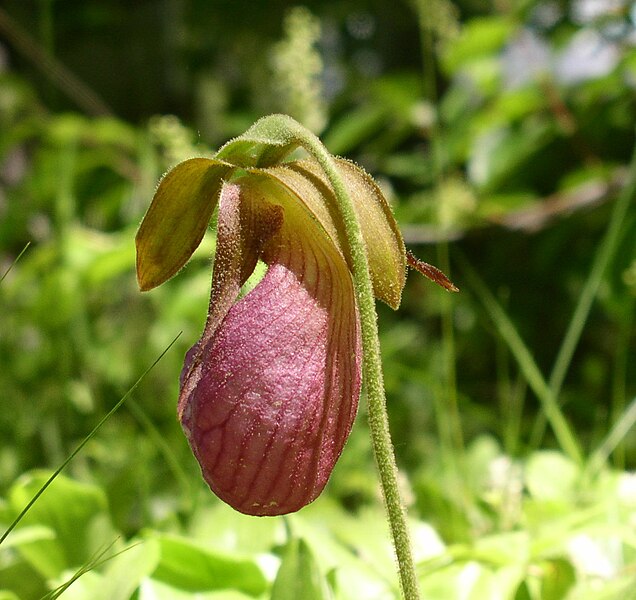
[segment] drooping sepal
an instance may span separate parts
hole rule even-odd
[[[232,165],[215,159],[193,158],[177,165],[161,180],[148,211],[144,217],[136,236],[137,264],[137,277],[140,289],[147,291],[165,282],[173,276],[184,266],[201,242],[217,202],[223,179],[227,177],[236,168]]]

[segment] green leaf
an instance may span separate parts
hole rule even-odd
[[[495,54],[510,37],[516,26],[514,22],[498,15],[480,18],[475,18],[469,21],[463,28],[459,39],[455,39],[448,43],[443,54],[442,63],[447,73],[452,74],[468,65],[474,60],[487,55]]]
[[[110,548],[105,549],[74,573],[67,571],[58,580],[59,586],[51,592],[51,598],[62,597],[66,600],[81,600],[88,598],[95,600],[129,600],[144,580],[154,571],[159,561],[159,545],[156,539],[134,542],[119,552],[115,552]],[[100,567],[104,572],[99,572]]]
[[[394,568],[394,555],[387,541],[389,534],[388,526],[383,515],[377,511],[362,512],[353,516],[327,496],[323,496],[320,502],[316,502],[304,509],[302,515],[290,515],[289,520],[296,537],[303,539],[310,547],[321,571],[325,573],[333,571],[329,577],[336,582],[337,599],[342,600],[357,600],[361,598],[374,598],[397,597],[398,585]],[[328,530],[324,524],[329,524]]]
[[[104,574],[104,584],[99,595],[106,600],[128,600],[144,578],[148,576],[155,570],[160,558],[158,541],[153,539],[149,539],[142,542],[134,543],[117,555],[112,561],[107,562],[108,566]]]
[[[491,127],[486,129],[476,137],[473,141],[468,167],[471,181],[485,194],[499,191],[516,176],[526,175],[525,170],[533,157],[539,154],[555,136],[555,130],[553,124],[546,120],[538,120],[531,126],[526,126],[518,128],[504,127]]]
[[[4,593],[19,593],[21,599],[32,598],[41,598],[49,589],[44,578],[42,577],[16,553],[4,551],[4,544],[0,550],[0,587]],[[14,598],[11,594],[9,597]]]
[[[16,529],[11,534],[2,544],[2,551],[12,547],[19,547],[19,546],[37,541],[48,539],[48,540],[55,539],[55,533],[51,528],[38,525],[34,525]]]
[[[269,552],[271,548],[277,545],[284,534],[283,522],[279,519],[257,519],[240,513],[224,503],[210,503],[210,505],[197,510],[193,516],[188,527],[187,535],[193,539],[201,541],[208,540],[211,546],[222,551],[231,552],[239,550],[252,554]]]
[[[201,242],[217,202],[223,180],[235,168],[231,165],[214,159],[194,158],[180,163],[163,178],[144,217],[136,237],[137,259],[137,277],[141,291],[147,291],[161,284],[173,276],[184,266]]]
[[[305,600],[326,600],[332,597],[330,589],[326,579],[320,571],[308,546],[304,540],[296,538],[287,543],[283,556],[283,560],[273,586],[271,600],[296,600],[301,598]]]
[[[138,600],[253,600],[253,596],[249,596],[236,590],[228,590],[205,592],[187,592],[168,585],[164,583],[150,579],[143,581],[139,588]]]
[[[384,106],[377,106],[373,104],[368,104],[347,113],[345,117],[335,122],[326,135],[324,142],[326,147],[334,154],[344,154],[351,151],[380,130],[386,120],[386,110]]]
[[[161,555],[159,564],[153,575],[153,578],[178,588],[192,592],[225,589],[235,589],[253,595],[258,595],[265,591],[267,583],[262,571],[254,560],[207,548],[183,538],[167,535],[160,535],[158,539]]]
[[[112,541],[114,535],[107,512],[107,502],[104,492],[96,486],[77,482],[59,474],[54,482],[30,509],[16,530],[16,534],[26,527],[39,525],[51,529],[55,534],[54,539],[42,538],[20,544],[19,552],[35,569],[45,577],[53,578],[66,569],[76,567],[87,562],[101,544]],[[43,472],[34,472],[22,477],[11,489],[9,493],[10,505],[17,515],[48,479],[48,474]]]
[[[526,485],[532,497],[537,500],[552,501],[570,501],[576,489],[576,485],[580,475],[577,465],[561,453],[553,451],[541,451],[533,454],[528,460],[526,466]]]
[[[574,568],[570,562],[564,559],[557,558],[553,560],[546,561],[539,565],[538,571],[544,573],[541,589],[541,596],[542,600],[559,600],[566,597],[568,592],[572,587],[576,580],[576,573]]]

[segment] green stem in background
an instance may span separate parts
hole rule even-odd
[[[597,475],[606,463],[608,458],[624,439],[630,431],[636,422],[636,398],[634,398],[627,409],[623,413],[616,421],[612,428],[598,448],[593,452],[588,461],[586,472],[589,477],[593,477]]]
[[[176,480],[179,481],[183,491],[182,497],[188,498],[187,511],[191,516],[195,511],[197,496],[194,491],[187,475],[175,456],[173,451],[163,436],[141,406],[132,398],[130,398],[127,408],[146,431],[150,439],[152,439],[160,453],[163,455],[166,465],[172,472]]]
[[[0,278],[0,284],[3,281],[15,265],[20,259],[26,251],[30,245],[31,243],[30,241],[26,243],[26,244],[15,259]]]
[[[462,506],[464,514],[470,514],[472,501],[462,473],[465,456],[464,435],[458,401],[457,380],[455,362],[455,338],[453,300],[444,293],[440,299],[441,309],[442,347],[441,357],[442,365],[442,375],[440,384],[435,391],[434,398],[436,422],[440,443],[442,463],[445,465],[449,480],[447,485]],[[442,127],[438,115],[438,93],[435,43],[440,24],[436,22],[439,15],[439,3],[435,5],[436,9],[431,10],[429,3],[418,0],[415,6],[417,12],[420,38],[424,97],[435,110],[435,115],[428,127],[428,135],[431,170],[438,215],[437,224],[443,231],[447,227],[442,218],[444,197],[442,193],[443,189],[445,163]],[[440,240],[436,245],[438,263],[441,270],[451,276],[448,241]],[[461,537],[464,533],[457,530],[457,535]]]
[[[457,397],[457,383],[455,367],[455,344],[452,299],[444,294],[441,301],[442,313],[443,367],[444,379],[443,392],[437,393],[436,411],[438,415],[438,426],[446,460],[454,470],[455,456],[463,457],[464,451],[463,432]],[[418,15],[423,74],[424,96],[433,107],[438,106],[438,96],[435,55],[435,37],[434,30],[438,24],[431,21],[430,7],[422,2],[417,2],[416,8]],[[429,136],[432,176],[438,195],[438,204],[443,201],[440,193],[444,178],[444,163],[441,125],[436,115],[429,127]],[[440,269],[450,277],[451,273],[448,242],[444,240],[437,243],[437,255]]]
[[[181,334],[181,331],[161,353],[158,357],[142,374],[137,380],[113,407],[97,424],[75,449],[52,474],[23,509],[0,537],[0,546],[11,532],[19,523],[39,498],[69,463],[96,434],[102,426],[121,406],[137,387],[145,377],[163,357],[175,343]]]
[[[575,350],[604,276],[607,267],[612,259],[619,244],[622,228],[629,206],[636,196],[636,148],[634,148],[629,170],[629,179],[614,205],[606,231],[583,289],[580,294],[578,302],[558,353],[548,384],[552,397],[558,398]],[[535,446],[539,444],[544,432],[546,415],[541,414],[538,418],[531,438]]]
[[[371,436],[390,527],[395,548],[402,591],[406,600],[417,600],[420,596],[405,512],[399,491],[398,474],[387,414],[375,302],[365,246],[360,225],[347,189],[331,155],[315,135],[284,114],[271,117],[272,136],[283,144],[296,141],[317,160],[334,190],[343,219],[352,262],[354,288],[360,316],[363,351],[363,378],[366,390]]]
[[[624,413],[627,394],[626,384],[628,369],[630,340],[634,325],[634,315],[636,308],[636,298],[632,297],[628,300],[626,308],[623,308],[620,328],[616,345],[615,361],[613,373],[611,410],[610,415],[612,424],[616,424]],[[621,470],[626,470],[626,459],[625,444],[620,444],[614,451],[613,455],[615,467]],[[636,251],[632,254],[636,257]]]
[[[466,278],[489,314],[501,337],[505,341],[516,360],[529,385],[541,402],[543,411],[554,432],[556,438],[563,452],[580,465],[584,459],[576,438],[568,424],[550,388],[530,352],[504,310],[485,284],[470,265],[466,258],[459,254],[458,256]]]

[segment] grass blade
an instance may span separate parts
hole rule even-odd
[[[192,486],[188,477],[184,470],[176,459],[172,450],[152,421],[146,414],[142,407],[132,398],[127,405],[128,409],[142,426],[146,429],[148,435],[154,442],[161,453],[164,457],[167,465],[173,473],[175,479],[179,481],[184,491],[184,496],[190,499],[189,506],[190,513],[194,511],[196,499],[196,495],[192,491]]]
[[[118,553],[106,558],[104,558],[106,554],[115,544],[118,541],[119,537],[117,537],[109,544],[100,550],[98,549],[90,559],[75,572],[72,577],[65,582],[42,597],[41,600],[53,600],[57,598],[65,591],[76,581],[83,575],[110,559],[115,557]]]
[[[553,430],[556,438],[563,452],[580,465],[583,459],[580,447],[557,402],[555,397],[526,345],[523,341],[509,317],[493,295],[469,263],[466,258],[460,255],[460,263],[470,284],[490,316],[501,337],[505,341],[516,360],[529,385],[542,404],[543,411]]]
[[[5,272],[0,278],[0,284],[3,281],[15,265],[26,251],[30,245],[32,243],[29,241],[11,264]]]
[[[102,426],[120,407],[138,386],[145,377],[156,365],[170,349],[175,343],[180,336],[182,332],[180,332],[161,353],[158,357],[142,374],[137,380],[114,406],[97,424],[68,457],[54,472],[33,497],[11,524],[0,538],[0,546],[13,530],[43,493],[61,472],[82,449],[96,434]]]
[[[627,409],[614,425],[603,441],[599,446],[592,454],[588,460],[587,473],[592,476],[599,472],[613,451],[614,451],[634,425],[636,422],[636,398],[634,398]]]
[[[604,237],[597,252],[591,269],[581,293],[556,358],[549,381],[549,387],[554,397],[558,398],[565,378],[592,306],[602,282],[604,274],[616,251],[620,240],[622,227],[630,205],[636,196],[636,149],[635,147],[629,170],[629,179],[615,203],[610,218]],[[537,419],[532,436],[535,447],[540,443],[545,427],[545,417],[542,413]]]

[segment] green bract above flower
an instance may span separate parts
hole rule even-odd
[[[161,284],[173,276],[184,266],[200,243],[219,199],[222,185],[230,180],[238,185],[255,182],[269,190],[271,202],[283,206],[291,202],[300,205],[322,229],[327,238],[349,262],[345,233],[334,193],[319,165],[312,159],[282,162],[296,147],[290,144],[278,152],[257,145],[249,139],[249,132],[228,144],[213,159],[195,158],[184,161],[171,170],[162,180],[137,234],[137,274],[141,291],[147,291]],[[375,295],[396,310],[399,305],[406,274],[406,252],[400,232],[386,200],[374,180],[357,165],[342,159],[334,159],[350,191],[363,232]],[[247,167],[252,163],[269,163],[273,159],[280,161],[278,165],[261,168]],[[218,156],[228,156],[235,164],[221,160]]]
[[[295,511],[315,499],[324,487],[348,437],[356,413],[361,381],[360,323],[352,278],[352,260],[337,196],[317,157],[288,160],[303,141],[293,135],[299,126],[287,117],[273,116],[260,120],[242,136],[226,144],[214,158],[194,158],[180,163],[163,178],[137,234],[137,273],[141,290],[149,290],[178,273],[199,244],[218,204],[217,244],[208,317],[202,337],[188,352],[181,376],[178,416],[211,490],[237,510],[254,515],[275,515]],[[405,283],[407,256],[401,234],[382,193],[369,175],[351,162],[330,157],[352,200],[364,241],[374,295],[396,309]],[[260,260],[269,266],[265,276],[251,292],[239,300],[240,290]]]

